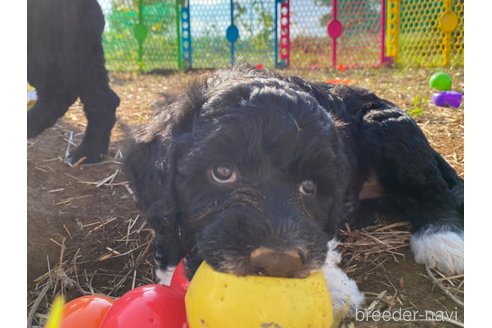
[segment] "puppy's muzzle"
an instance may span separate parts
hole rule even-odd
[[[258,274],[269,276],[284,277],[290,277],[295,273],[300,271],[303,267],[305,260],[301,253],[296,250],[286,250],[278,251],[268,248],[260,247],[253,250],[250,255],[250,264],[254,267]]]

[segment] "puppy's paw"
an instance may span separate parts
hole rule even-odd
[[[82,142],[82,144],[69,155],[65,160],[68,163],[72,165],[82,160],[82,164],[91,164],[100,162],[103,158],[103,155],[107,153],[108,147],[104,142],[97,145],[89,145],[88,143]]]
[[[354,316],[357,309],[361,308],[364,302],[364,294],[360,292],[355,281],[347,276],[348,275],[337,266],[341,259],[340,253],[334,250],[337,245],[337,241],[333,240],[328,243],[328,254],[322,269],[330,291],[334,313],[338,315],[341,313],[345,313],[350,316]]]
[[[171,280],[173,275],[176,268],[177,267],[167,267],[167,269],[159,268],[158,267],[155,271],[158,280],[158,284],[169,286],[170,286]]]
[[[436,231],[428,229],[422,233],[413,234],[410,240],[410,245],[416,262],[437,269],[447,275],[460,274],[464,274],[464,239],[463,232],[449,231]]]

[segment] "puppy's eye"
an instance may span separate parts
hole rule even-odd
[[[299,191],[303,194],[307,196],[313,196],[316,192],[316,184],[311,180],[305,180],[300,184],[299,189]]]
[[[231,165],[227,164],[219,164],[210,170],[210,175],[213,181],[220,184],[228,184],[233,183],[237,181],[237,177],[236,173]]]

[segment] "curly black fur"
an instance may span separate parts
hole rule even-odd
[[[104,27],[104,17],[97,0],[72,1],[58,0],[27,0],[27,64],[28,82],[37,89],[38,97],[36,104],[28,111],[27,126],[27,138],[33,138],[55,124],[75,101],[79,96],[84,106],[84,110],[88,123],[82,143],[71,155],[68,161],[73,163],[84,157],[87,164],[100,161],[101,155],[107,153],[112,128],[115,122],[115,111],[119,104],[119,98],[109,86],[102,44],[102,35]]]
[[[359,226],[371,223],[381,214],[411,221],[415,235],[433,229],[437,231],[463,231],[463,182],[441,156],[434,151],[415,122],[396,106],[363,89],[307,81],[298,77],[286,77],[242,66],[205,75],[194,80],[183,94],[165,103],[153,121],[139,131],[136,142],[126,155],[125,166],[139,203],[157,234],[156,251],[158,261],[162,268],[175,265],[183,256],[187,257],[188,272],[191,277],[203,258],[218,270],[243,275],[261,273],[250,261],[252,251],[261,247],[277,250],[295,250],[301,254],[303,267],[288,275],[299,276],[322,265],[327,253],[326,242],[334,237],[341,224],[348,221]],[[210,169],[221,163],[231,164],[238,176],[237,182],[221,185],[210,179]],[[383,192],[370,197],[361,197],[365,182],[375,178]],[[316,193],[312,196],[301,194],[299,185],[308,179],[316,184]]]

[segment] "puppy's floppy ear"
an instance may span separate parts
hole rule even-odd
[[[334,190],[333,195],[334,199],[330,211],[330,216],[331,220],[327,222],[324,228],[325,232],[333,236],[340,227],[340,225],[350,213],[352,209],[351,205],[353,196],[351,192],[350,183],[350,166],[350,152],[346,151],[344,124],[335,119],[334,124],[335,131],[333,140],[332,140],[334,148],[337,149],[335,161],[335,164],[332,169],[334,174],[337,178],[335,183],[331,186]]]
[[[177,222],[178,208],[177,199],[174,189],[175,163],[175,146],[172,140],[163,140],[157,136],[148,142],[139,140],[129,149],[124,161],[125,170],[140,207],[149,224],[156,231],[156,257],[163,268],[169,265],[176,265],[183,256],[179,235],[179,230]]]
[[[197,80],[187,89],[187,93],[181,97],[171,98],[156,105],[158,112],[154,119],[142,129],[136,133],[134,142],[126,152],[124,163],[125,170],[131,186],[135,192],[137,200],[147,220],[156,233],[156,259],[160,262],[160,266],[164,268],[169,265],[176,265],[185,254],[180,241],[179,216],[179,205],[175,186],[176,164],[178,157],[179,148],[184,147],[182,141],[191,130],[193,125],[193,118],[203,104],[203,87],[206,77]]]
[[[144,211],[150,224],[157,230],[161,225],[163,229],[175,224],[176,201],[172,186],[174,174],[174,151],[175,147],[171,141],[164,141],[157,137],[148,142],[138,141],[132,145],[124,159],[124,166],[131,185],[135,192],[138,203]],[[157,220],[157,216],[163,219]]]

